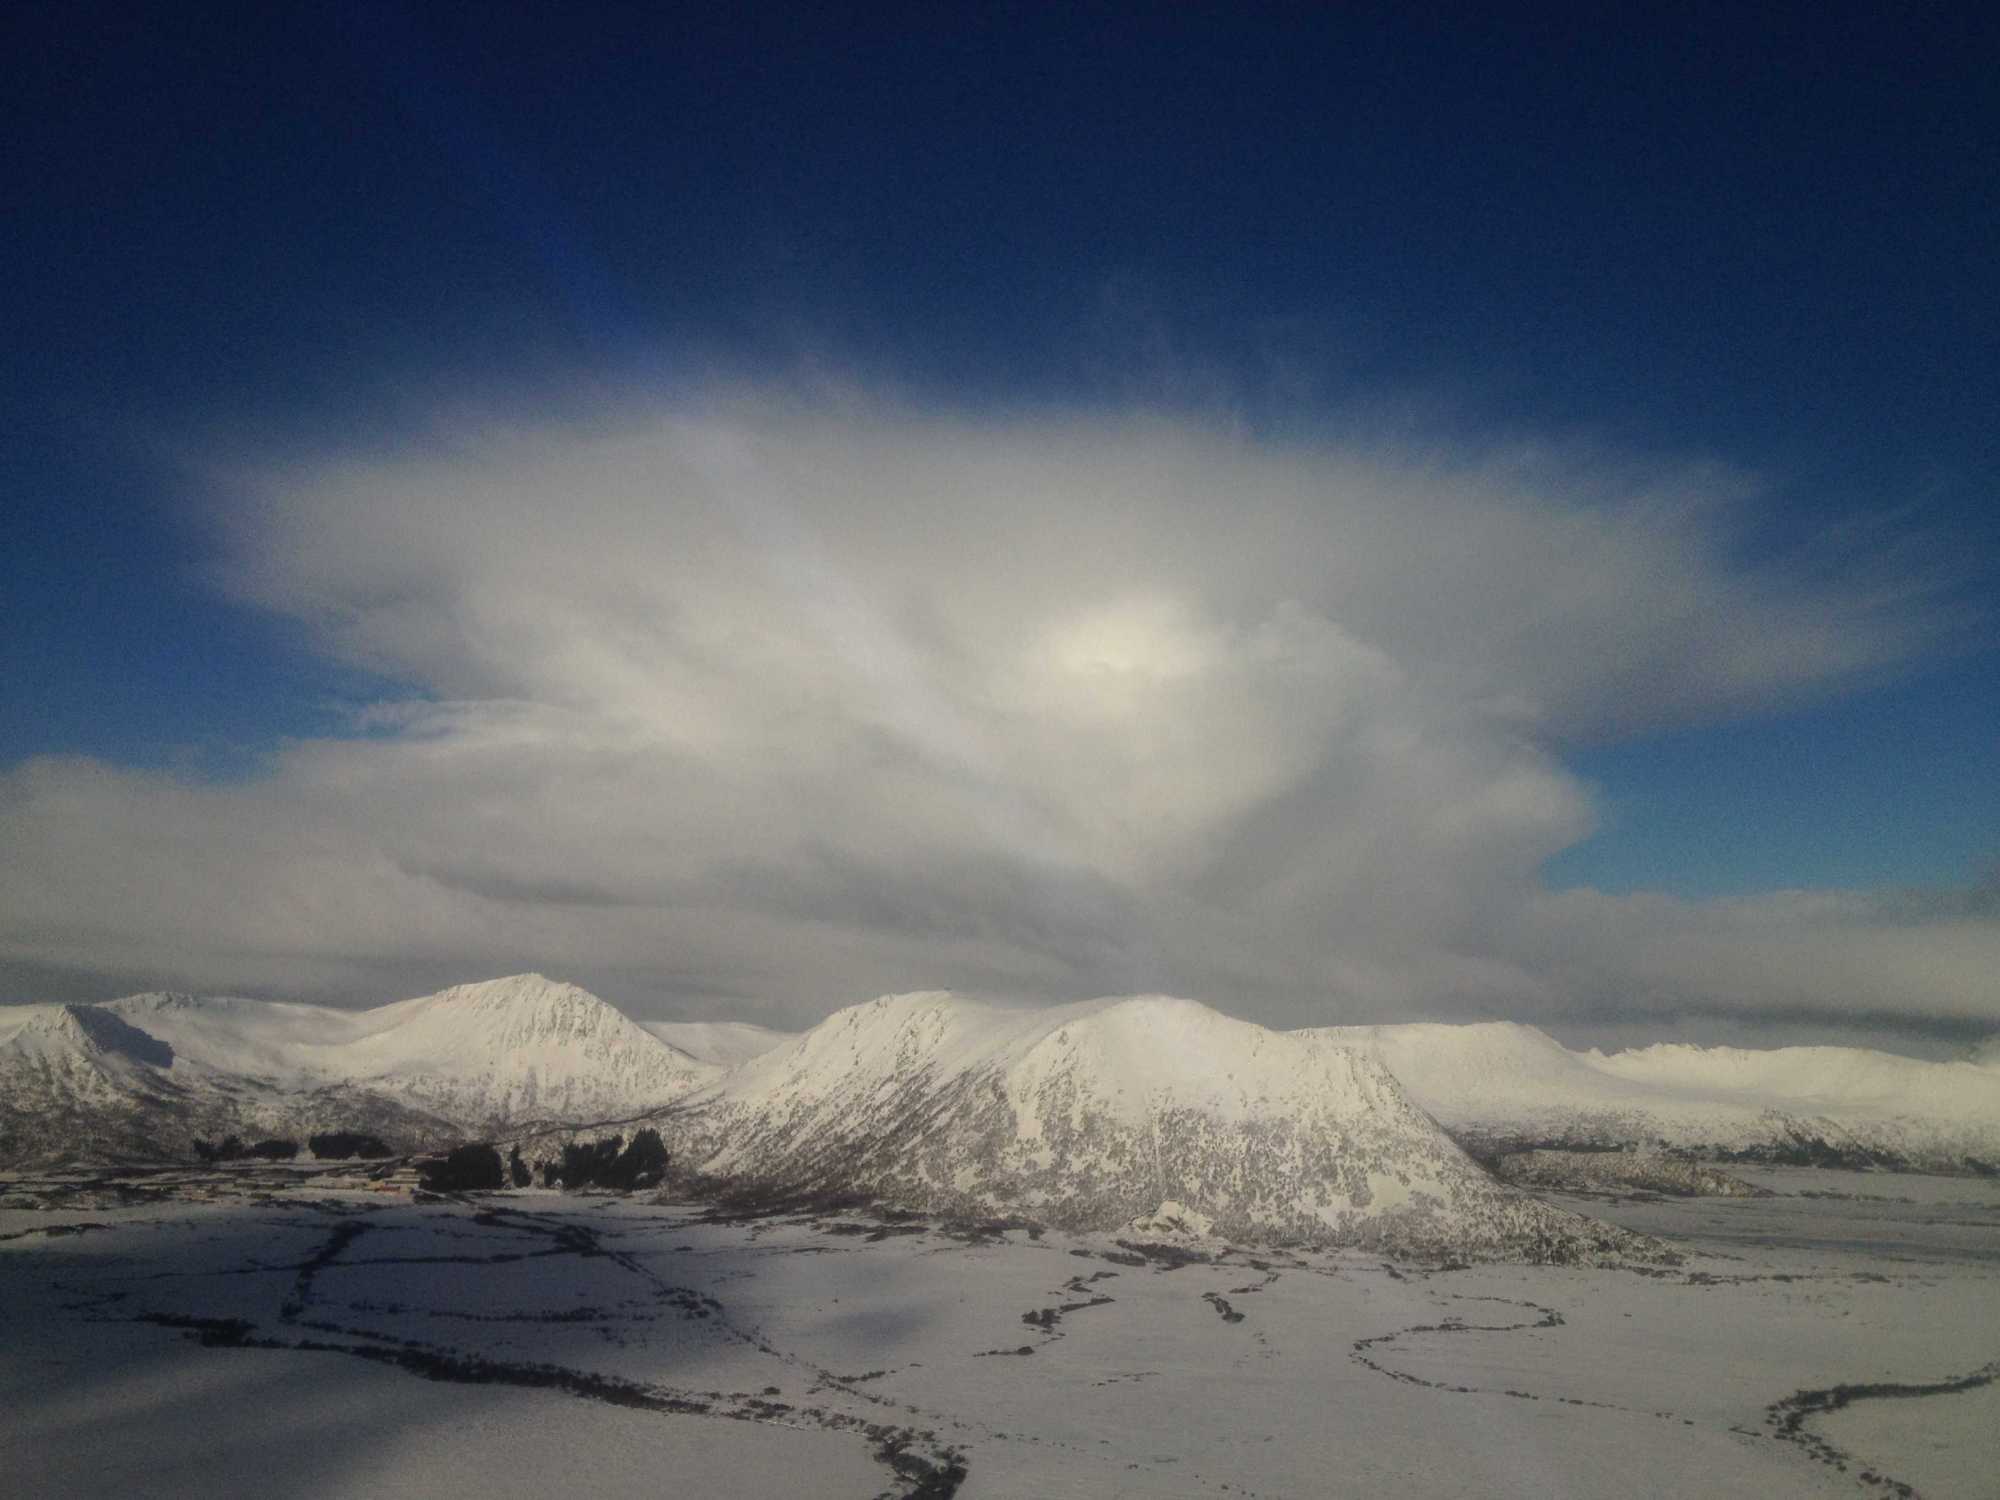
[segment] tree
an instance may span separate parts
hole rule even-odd
[[[496,1148],[491,1143],[477,1142],[458,1147],[441,1160],[426,1161],[420,1168],[422,1186],[433,1192],[461,1192],[500,1189],[505,1182],[502,1160]]]

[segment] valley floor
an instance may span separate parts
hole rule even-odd
[[[1652,1496],[1989,1495],[2000,1451],[2000,1183],[1802,1170],[1747,1173],[1776,1197],[1726,1200],[1558,1200],[1675,1241],[1686,1263],[1666,1272],[1491,1266],[1430,1272],[1352,1255],[1303,1256],[850,1215],[731,1219],[699,1206],[527,1191],[424,1204],[327,1185],[300,1168],[228,1172],[0,1177],[0,1471],[11,1494],[357,1496],[700,1495],[1145,1496]]]

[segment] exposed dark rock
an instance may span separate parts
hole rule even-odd
[[[175,1055],[171,1045],[131,1024],[111,1010],[92,1005],[70,1005],[65,1008],[67,1015],[93,1044],[104,1052],[118,1054],[160,1069],[171,1069]]]

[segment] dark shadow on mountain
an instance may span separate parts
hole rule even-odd
[[[112,1011],[94,1005],[69,1005],[65,1010],[95,1046],[102,1050],[162,1069],[172,1068],[175,1055],[171,1045],[126,1021]]]

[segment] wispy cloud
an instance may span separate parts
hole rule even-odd
[[[1557,759],[1563,746],[1767,706],[1909,658],[1938,623],[1928,597],[1858,563],[1753,569],[1733,560],[1742,477],[1558,456],[1275,442],[1173,420],[1064,415],[981,423],[858,399],[815,404],[745,393],[595,424],[461,424],[394,451],[216,469],[219,578],[237,599],[302,620],[327,652],[410,684],[409,700],[368,710],[369,737],[291,744],[258,781],[220,786],[72,760],[31,761],[0,778],[0,952],[16,964],[153,971],[199,983],[377,994],[396,974],[546,964],[669,993],[757,994],[798,1020],[879,989],[941,984],[1038,996],[1163,987],[1281,1022],[1493,1008],[1558,1017],[1655,995],[1713,1004],[1995,1014],[1992,914],[1922,928],[1882,907],[1780,901],[1728,907],[1545,892],[1538,867],[1593,826],[1589,796]]]

